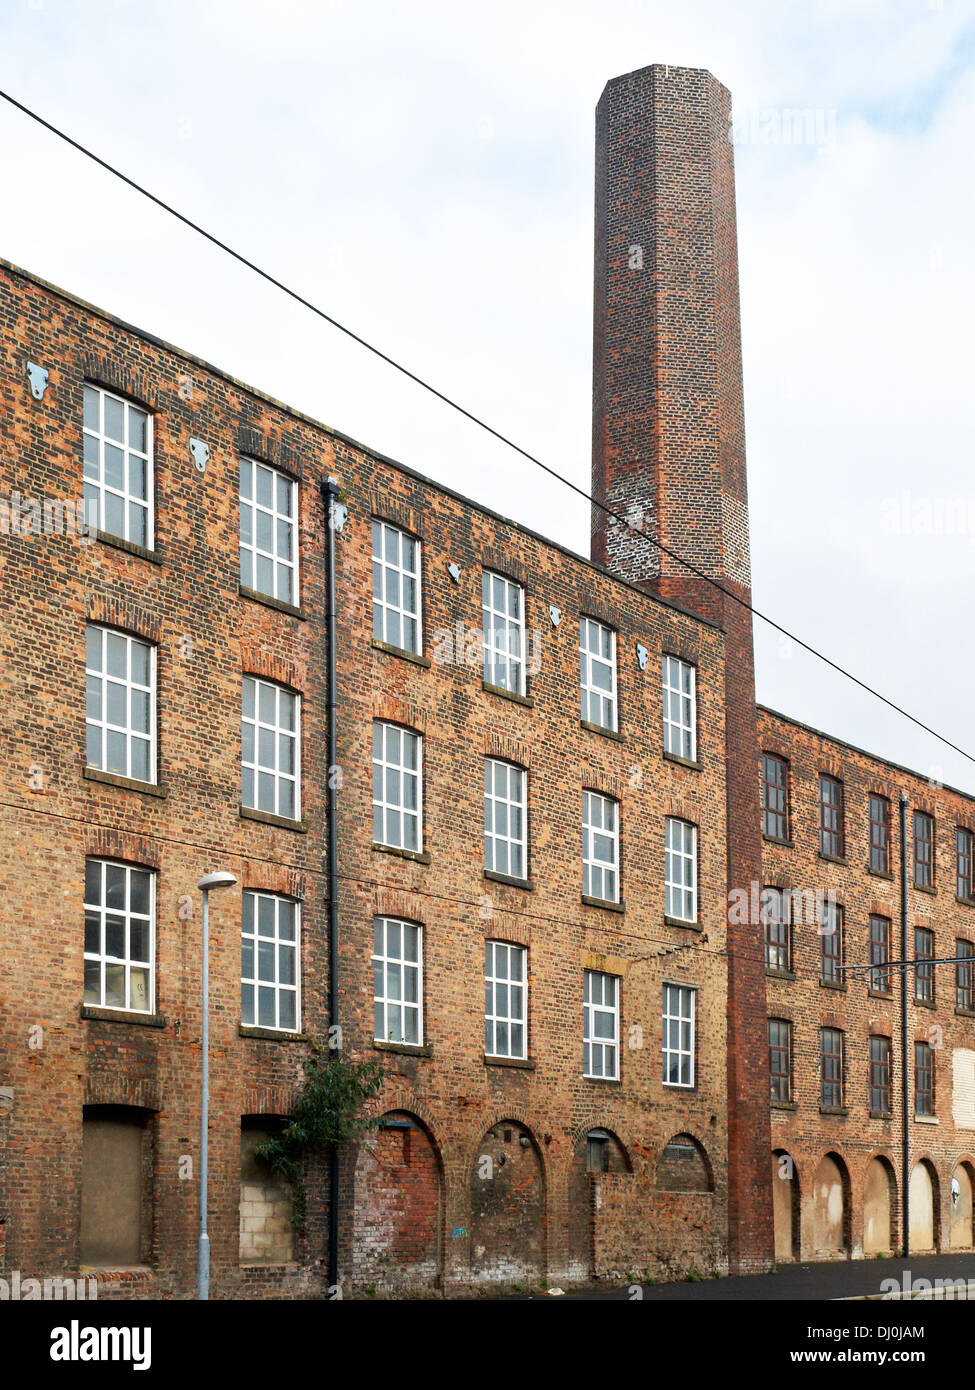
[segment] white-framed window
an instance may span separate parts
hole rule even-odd
[[[374,922],[374,949],[372,957],[374,981],[374,1036],[377,1041],[417,1045],[423,1043],[422,998],[422,927],[416,924],[390,917],[375,917]]]
[[[665,886],[665,915],[676,920],[687,922],[697,922],[697,827],[691,823],[674,818],[667,818],[666,823]]]
[[[527,1055],[527,948],[500,941],[487,940],[485,944],[485,1054],[491,1056],[525,1059]]]
[[[243,587],[295,606],[299,604],[297,505],[297,481],[275,468],[243,456],[239,461],[240,582]]]
[[[527,775],[525,770],[505,761],[487,758],[484,764],[484,862],[486,870],[521,879],[527,878]]]
[[[695,1083],[695,989],[666,983],[663,988],[662,1077],[664,1085],[678,1087],[693,1087]]]
[[[482,575],[482,610],[484,677],[486,683],[517,694],[525,695],[525,642],[524,591],[521,585],[494,572],[484,571]]]
[[[392,723],[375,721],[373,727],[373,841],[378,844],[418,852],[422,851],[422,736]]]
[[[388,523],[373,519],[372,527],[373,607],[373,639],[418,655],[422,650],[421,599],[421,542]]]
[[[152,417],[146,410],[99,386],[85,382],[83,409],[83,492],[86,519],[97,517],[97,528],[105,533],[149,549],[154,545]]]
[[[662,662],[662,694],[664,750],[672,755],[692,761],[697,759],[696,734],[696,670],[694,666],[675,657],[664,654]]]
[[[243,1025],[283,1031],[298,1031],[300,1027],[300,906],[291,899],[277,895],[245,889],[242,895],[241,942],[241,1021]]]
[[[619,1002],[619,977],[601,972],[586,970],[584,976],[584,1076],[617,1080],[619,1073],[619,1037],[620,1025]]]
[[[242,806],[288,819],[300,819],[300,696],[277,684],[255,677],[245,676],[242,685]]]
[[[84,910],[84,1003],[93,1006],[151,1014],[155,1008],[154,971],[155,952],[154,929],[155,873],[149,870],[94,857],[86,859]]]
[[[155,648],[149,643],[128,634],[90,623],[86,629],[86,763],[91,768],[148,783],[156,782],[156,713]]]
[[[592,791],[583,791],[582,818],[583,896],[610,902],[619,902],[619,806],[614,799]]]
[[[613,732],[617,731],[617,701],[616,634],[613,629],[594,619],[583,617],[580,621],[580,679],[582,720]]]

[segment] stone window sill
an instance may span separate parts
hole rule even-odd
[[[155,564],[160,565],[164,564],[164,555],[156,549],[150,549],[103,531],[96,530],[89,533],[99,542]]]
[[[971,1009],[958,1006],[957,1005],[954,1011],[956,1016],[970,1018],[975,1018],[975,1009]]]
[[[837,1117],[846,1117],[849,1113],[848,1107],[842,1106],[838,1107],[826,1106],[820,1105],[819,1110],[821,1115],[827,1115]]]
[[[580,722],[582,728],[599,735],[621,743],[625,742],[625,737],[619,732],[583,719]]]
[[[372,852],[383,853],[424,864],[431,864],[431,856],[429,852],[419,852],[374,842],[372,846]]]
[[[535,703],[532,697],[508,690],[482,680],[482,689],[486,692],[514,702],[526,707],[533,708]]]
[[[788,981],[795,981],[797,977],[795,970],[788,970],[784,971],[766,967],[766,976],[770,979],[778,979]]]
[[[140,1025],[146,1027],[161,1029],[167,1026],[167,1017],[159,1013],[143,1013],[135,1011],[114,1009],[82,1004],[79,1017],[84,1020]]]
[[[689,759],[664,749],[662,753],[663,759],[689,769],[696,770],[702,770],[702,764],[699,760],[693,759]]]
[[[530,1058],[526,1059],[510,1058],[483,1054],[484,1065],[525,1070],[536,1070],[536,1061]]]
[[[373,649],[400,658],[428,670],[432,665],[431,660],[421,654],[386,643],[373,638],[372,645]]]
[[[296,1032],[285,1030],[278,1030],[255,1026],[239,1024],[239,1036],[276,1042],[305,1042],[309,1040],[307,1035],[301,1032]]]
[[[616,901],[604,900],[588,896],[583,894],[581,898],[582,903],[587,906],[614,912],[621,913],[625,912],[625,904],[621,901]]]
[[[893,991],[889,990],[883,991],[868,989],[868,997],[889,1001],[893,1001],[894,997]]]
[[[432,1044],[416,1045],[388,1042],[373,1039],[372,1045],[373,1049],[401,1055],[428,1058],[433,1058]]]
[[[821,849],[818,854],[819,858],[827,862],[843,867],[847,867],[847,860],[845,856],[837,856],[823,852]]]
[[[168,795],[168,789],[158,784],[150,783],[113,774],[89,767],[85,767],[82,774],[85,779],[121,789],[134,791],[147,795],[165,799]]]
[[[522,889],[526,891],[534,891],[535,887],[533,881],[488,870],[484,870],[483,877],[490,881]]]
[[[930,896],[936,896],[937,892],[937,887],[922,885],[916,882],[911,885],[915,891],[923,893]]]
[[[887,881],[893,881],[894,875],[892,872],[873,869],[869,865],[865,865],[866,871],[869,875],[883,879]]]
[[[300,607],[239,584],[238,593],[242,597],[303,621],[307,621],[307,616],[304,610]]]
[[[668,926],[676,927],[688,930],[701,931],[702,927],[700,921],[691,921],[670,916],[665,914],[664,919],[664,924]]]
[[[304,834],[308,832],[307,821],[283,817],[260,811],[254,808],[240,806],[239,811],[240,818],[254,821],[263,824],[288,829]]]
[[[621,1088],[623,1082],[617,1078],[595,1077],[583,1075],[583,1080],[594,1085]]]
[[[875,1111],[871,1110],[869,1113],[869,1118],[885,1121],[890,1121],[893,1117],[893,1111]]]
[[[971,898],[960,896],[956,894],[955,901],[959,904],[968,907],[975,908],[975,898]]]
[[[931,1010],[936,1010],[937,1006],[934,1000],[915,999],[913,1001],[916,1006],[919,1007]]]
[[[763,841],[782,847],[791,848],[795,848],[793,838],[783,838],[767,834],[763,832],[762,837]]]
[[[915,1123],[931,1125],[937,1125],[939,1122],[936,1116],[919,1115],[915,1114],[913,1117]]]
[[[798,1103],[793,1101],[784,1101],[770,1100],[770,1108],[773,1110],[779,1110],[789,1112],[796,1112],[798,1109]]]
[[[848,987],[846,983],[827,980],[820,978],[818,983],[820,987],[836,991],[847,992]]]

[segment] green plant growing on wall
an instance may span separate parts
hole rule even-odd
[[[304,1082],[288,1121],[281,1132],[257,1146],[256,1153],[274,1173],[285,1179],[291,1186],[294,1227],[299,1231],[304,1229],[306,1218],[305,1158],[310,1154],[323,1151],[330,1152],[340,1145],[377,1128],[381,1117],[363,1114],[364,1106],[380,1091],[386,1072],[377,1060],[356,1061],[343,1051],[330,1051],[316,1046],[311,1056],[304,1060]]]

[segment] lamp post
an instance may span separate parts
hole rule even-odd
[[[200,1229],[198,1247],[198,1267],[197,1300],[208,1300],[210,1279],[210,1253],[207,1226],[209,1074],[209,892],[213,889],[233,886],[238,881],[234,875],[225,871],[215,871],[199,879],[198,887],[202,892],[202,1043],[201,1121],[200,1138]]]

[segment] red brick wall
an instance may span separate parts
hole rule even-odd
[[[850,965],[869,961],[868,926],[871,912],[891,919],[891,959],[900,960],[900,865],[898,805],[902,790],[908,798],[908,959],[914,956],[913,927],[926,926],[935,932],[935,956],[954,957],[957,937],[975,941],[975,908],[956,900],[954,827],[975,828],[975,801],[769,711],[760,710],[759,735],[762,750],[787,758],[790,770],[791,843],[785,846],[766,839],[763,845],[763,881],[770,886],[833,891],[844,910],[846,962]],[[897,1211],[902,1190],[901,1107],[901,1020],[899,972],[893,972],[890,999],[871,993],[866,975],[849,975],[845,988],[826,988],[819,983],[819,938],[814,924],[793,928],[794,979],[767,977],[768,1016],[788,1019],[793,1025],[794,1108],[772,1105],[772,1148],[791,1156],[800,1182],[803,1257],[812,1257],[812,1177],[825,1154],[837,1154],[849,1177],[848,1247],[854,1255],[862,1254],[866,1171],[873,1157],[887,1157],[895,1173]],[[934,1167],[940,1189],[937,1216],[946,1248],[950,1221],[950,1180],[956,1165],[975,1154],[975,1124],[961,1129],[953,1119],[953,1055],[956,1049],[975,1049],[975,1018],[956,1011],[954,965],[935,966],[935,1007],[914,1003],[914,971],[908,974],[909,1093],[911,1165],[926,1157]],[[843,864],[824,859],[818,852],[818,777],[821,772],[841,778],[845,789],[846,854]],[[820,1026],[840,1028],[846,1038],[845,1115],[820,1113],[818,1035]],[[933,894],[913,887],[911,811],[925,809],[936,817],[937,874]],[[892,1114],[889,1119],[869,1117],[869,1040],[872,1033],[892,1038]],[[872,792],[889,797],[892,811],[891,878],[869,873],[868,797]],[[936,1123],[913,1119],[913,1041],[930,1037],[935,1041]]]

